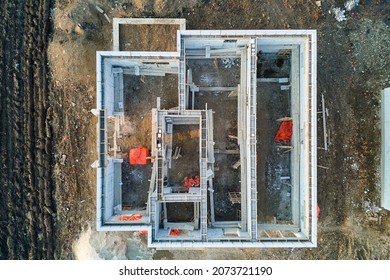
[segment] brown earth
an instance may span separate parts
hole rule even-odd
[[[73,0],[59,1],[54,4],[49,1],[7,0],[0,8],[0,24],[1,35],[0,53],[1,97],[0,150],[0,259],[53,258],[66,259],[73,258],[72,245],[89,224],[94,224],[95,202],[95,172],[89,165],[96,159],[95,118],[89,111],[95,107],[95,51],[110,50],[112,25],[94,6],[99,5],[110,17],[154,17],[187,18],[187,29],[317,29],[318,41],[318,96],[324,95],[329,112],[328,121],[331,142],[328,152],[318,149],[318,197],[321,213],[318,226],[318,248],[309,250],[301,249],[245,250],[163,251],[153,253],[152,258],[198,259],[390,259],[390,215],[384,210],[378,211],[380,192],[380,131],[379,127],[380,109],[379,91],[390,84],[390,35],[389,20],[390,4],[388,0],[362,0],[345,22],[337,22],[329,11],[334,7],[342,7],[344,1],[327,0],[318,8],[314,1],[300,0],[265,0],[261,1],[215,0],[190,0],[79,1]],[[318,145],[323,146],[321,119],[319,116]],[[375,221],[379,214],[382,218],[380,224]],[[137,40],[148,42],[142,36]]]

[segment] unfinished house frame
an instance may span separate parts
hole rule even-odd
[[[185,30],[185,19],[114,19],[113,51],[97,51],[97,108],[92,111],[97,117],[97,145],[99,158],[93,165],[97,170],[97,229],[105,231],[147,231],[149,246],[157,248],[260,247],[315,247],[317,242],[316,197],[317,176],[316,87],[316,32],[312,30]],[[176,49],[164,51],[121,51],[120,25],[155,25],[177,25]],[[146,167],[128,166],[128,148],[120,144],[127,137],[134,139],[131,149],[140,144],[150,149],[150,163]],[[292,137],[287,141],[275,141],[275,133],[284,121],[292,122]],[[132,129],[126,133],[140,117],[144,122],[141,130]],[[192,176],[197,183],[184,187],[183,180]],[[147,130],[145,137],[138,141],[140,131]]]

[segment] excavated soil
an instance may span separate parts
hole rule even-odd
[[[215,0],[134,0],[60,1],[4,0],[0,8],[0,28],[1,32],[0,57],[1,92],[0,157],[0,259],[68,259],[77,257],[71,248],[80,235],[92,225],[90,244],[101,258],[203,259],[390,259],[390,212],[377,209],[380,205],[380,101],[379,90],[390,86],[390,55],[388,48],[390,41],[390,0],[361,0],[359,6],[348,12],[346,22],[337,22],[331,11],[333,7],[342,7],[345,1],[335,0],[322,1],[319,8],[314,1],[300,0],[265,0],[261,1]],[[112,25],[95,5],[104,10],[108,18],[119,17],[155,17],[186,18],[188,29],[316,29],[318,37],[317,72],[318,97],[323,93],[328,110],[327,127],[330,138],[328,151],[318,149],[318,200],[321,210],[318,226],[318,247],[314,249],[233,250],[175,251],[158,251],[144,248],[145,238],[129,233],[111,233],[102,235],[94,231],[95,195],[95,170],[89,167],[96,158],[96,120],[89,110],[95,107],[95,51],[112,49]],[[319,116],[318,145],[323,148],[321,115]],[[160,43],[166,34],[155,35]],[[149,42],[141,37],[137,43]],[[115,244],[122,244],[119,252]]]

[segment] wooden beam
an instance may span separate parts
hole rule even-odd
[[[286,121],[291,120],[292,122],[292,117],[283,117],[276,120],[279,121]]]

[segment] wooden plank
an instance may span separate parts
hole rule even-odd
[[[238,169],[239,168],[241,164],[240,160],[239,160],[235,162],[232,166],[233,169]]]
[[[279,121],[286,121],[291,120],[292,121],[293,120],[292,117],[283,117],[276,120]]]

